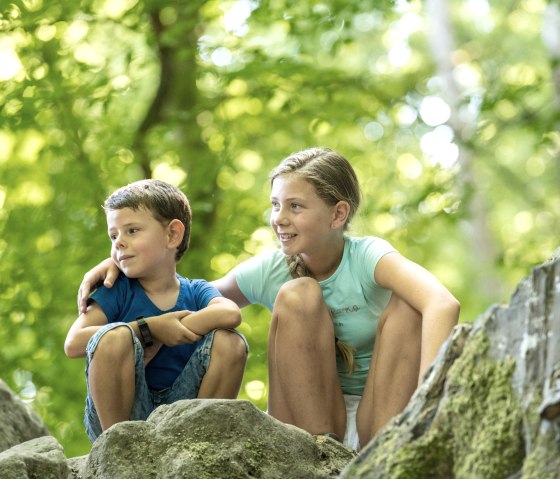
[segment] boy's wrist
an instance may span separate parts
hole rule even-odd
[[[140,317],[136,318],[140,334],[140,338],[139,338],[142,343],[144,347],[149,347],[153,345],[153,339],[148,325],[143,316],[138,316]]]

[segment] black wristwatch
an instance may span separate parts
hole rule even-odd
[[[142,343],[143,343],[144,347],[149,347],[153,345],[153,341],[152,337],[151,332],[147,323],[141,315],[140,317],[136,318],[140,333]]]

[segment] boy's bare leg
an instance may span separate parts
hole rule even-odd
[[[363,447],[388,423],[390,419],[402,412],[417,387],[420,364],[422,321],[420,314],[394,293],[379,322],[374,350],[364,392],[357,411],[357,424],[361,447]]]
[[[236,399],[240,388],[247,358],[246,346],[243,340],[238,334],[225,330],[218,330],[215,333],[212,345],[210,363],[209,367],[201,383],[198,395],[198,399],[209,398]]]
[[[281,421],[295,425],[313,434],[334,433],[343,439],[346,426],[346,408],[336,368],[335,338],[332,321],[319,284],[311,278],[300,278],[291,281],[282,287],[276,299],[273,312],[269,340],[269,413]]]
[[[129,419],[133,404],[135,393],[135,370],[132,338],[130,329],[126,327],[117,327],[104,335],[99,342],[89,367],[88,379],[90,392],[103,430],[105,430],[114,424]]]

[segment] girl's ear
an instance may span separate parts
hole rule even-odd
[[[175,248],[179,246],[183,238],[185,230],[185,226],[181,221],[177,219],[172,219],[168,225],[167,230],[168,238],[170,247]]]
[[[344,226],[348,218],[350,211],[350,206],[348,202],[344,201],[339,201],[334,207],[333,217],[331,225],[331,228],[336,229]]]

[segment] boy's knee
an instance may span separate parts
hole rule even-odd
[[[212,353],[216,352],[219,358],[226,358],[230,361],[245,361],[247,354],[247,347],[243,338],[238,334],[232,331],[221,329],[215,332],[212,344]]]
[[[114,328],[106,332],[100,339],[95,350],[94,359],[100,355],[117,357],[129,353],[132,349],[133,344],[132,339],[132,331],[126,326]]]

